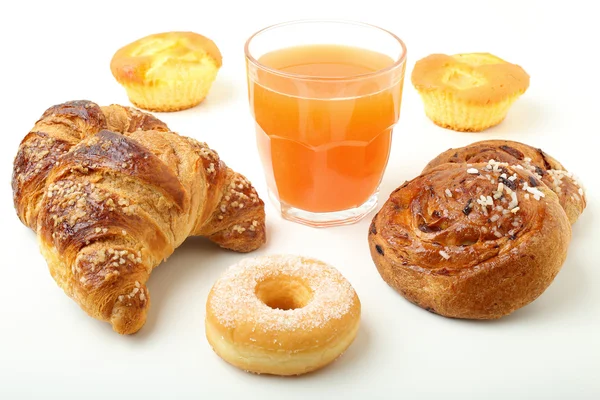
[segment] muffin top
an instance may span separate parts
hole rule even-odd
[[[142,83],[151,81],[181,78],[182,73],[201,73],[204,68],[219,68],[222,63],[222,57],[220,51],[213,41],[199,34],[192,32],[168,32],[150,35],[135,41],[121,48],[116,52],[111,61],[111,70],[118,83]]]
[[[420,92],[443,91],[452,95],[456,98],[466,102],[483,105],[504,100],[511,96],[524,93],[529,85],[529,76],[522,67],[505,61],[489,53],[468,53],[449,56],[444,54],[432,54],[418,61],[413,70],[411,80],[416,89]]]

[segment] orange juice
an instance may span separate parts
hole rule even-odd
[[[338,45],[307,45],[276,50],[262,55],[258,61],[266,68],[249,77],[249,98],[256,124],[258,148],[264,165],[270,190],[276,194],[282,203],[299,209],[318,213],[345,210],[360,206],[376,192],[385,169],[390,151],[392,128],[398,120],[402,93],[403,71],[393,74],[383,73],[394,65],[394,60],[383,54],[365,49]]]

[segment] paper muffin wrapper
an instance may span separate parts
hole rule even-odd
[[[135,106],[149,111],[162,112],[166,112],[177,111],[191,108],[199,104],[204,100],[208,93],[216,76],[216,70],[213,74],[205,76],[201,79],[169,80],[152,81],[142,84],[123,84],[129,99]]]
[[[442,127],[457,131],[472,132],[479,132],[496,125],[503,121],[507,114],[510,107],[521,94],[517,93],[501,101],[490,104],[482,105],[466,103],[456,98],[450,93],[436,92],[429,93],[420,93],[421,97],[423,101],[426,115],[436,124]]]

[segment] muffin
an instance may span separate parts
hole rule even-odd
[[[136,106],[145,110],[162,112],[183,110],[193,107],[202,102],[208,93],[222,63],[222,57],[218,48],[212,40],[193,32],[169,32],[150,35],[133,42],[119,49],[113,57],[110,65],[113,76],[124,87],[131,102]]]
[[[518,97],[526,91],[529,85],[529,75],[519,66],[505,61],[489,53],[471,53],[454,55],[432,54],[418,61],[414,67],[411,80],[423,100],[426,115],[437,125],[457,131],[478,132],[498,124],[504,120],[510,107]]]

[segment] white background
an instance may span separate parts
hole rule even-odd
[[[1,66],[0,121],[0,215],[2,226],[0,284],[0,398],[91,399],[259,398],[264,399],[376,398],[427,399],[600,399],[600,261],[598,163],[599,117],[598,20],[589,7],[596,2],[424,1],[361,2],[297,1],[188,1],[137,2],[3,2],[0,8]],[[429,160],[445,149],[483,139],[500,138],[512,139],[542,147],[580,177],[588,188],[589,206],[574,229],[568,258],[555,282],[536,302],[506,318],[489,323],[445,319],[412,306],[381,280],[370,258],[366,239],[370,217],[353,226],[318,230],[283,221],[267,203],[269,243],[254,254],[291,252],[320,258],[336,266],[354,285],[363,303],[362,327],[356,340],[344,356],[326,369],[296,379],[250,375],[229,366],[213,353],[204,336],[204,306],[209,289],[222,270],[245,256],[221,250],[201,239],[189,240],[152,274],[149,285],[153,303],[145,327],[135,336],[123,337],[113,332],[109,325],[86,316],[53,282],[31,231],[21,225],[13,209],[10,176],[18,144],[47,106],[82,97],[103,104],[128,102],[123,89],[114,81],[108,66],[113,53],[124,44],[151,33],[173,30],[192,30],[214,39],[224,55],[224,64],[206,102],[193,110],[159,116],[174,130],[209,143],[231,167],[248,176],[266,201],[266,191],[247,105],[243,51],[244,40],[256,30],[274,23],[307,17],[329,17],[358,20],[382,26],[404,38],[408,48],[408,65],[401,119],[395,131],[392,155],[382,184],[381,204],[395,187],[416,176]],[[425,117],[420,99],[409,81],[414,61],[431,53],[487,51],[523,66],[531,76],[531,86],[501,125],[481,134],[459,133],[438,128]]]

